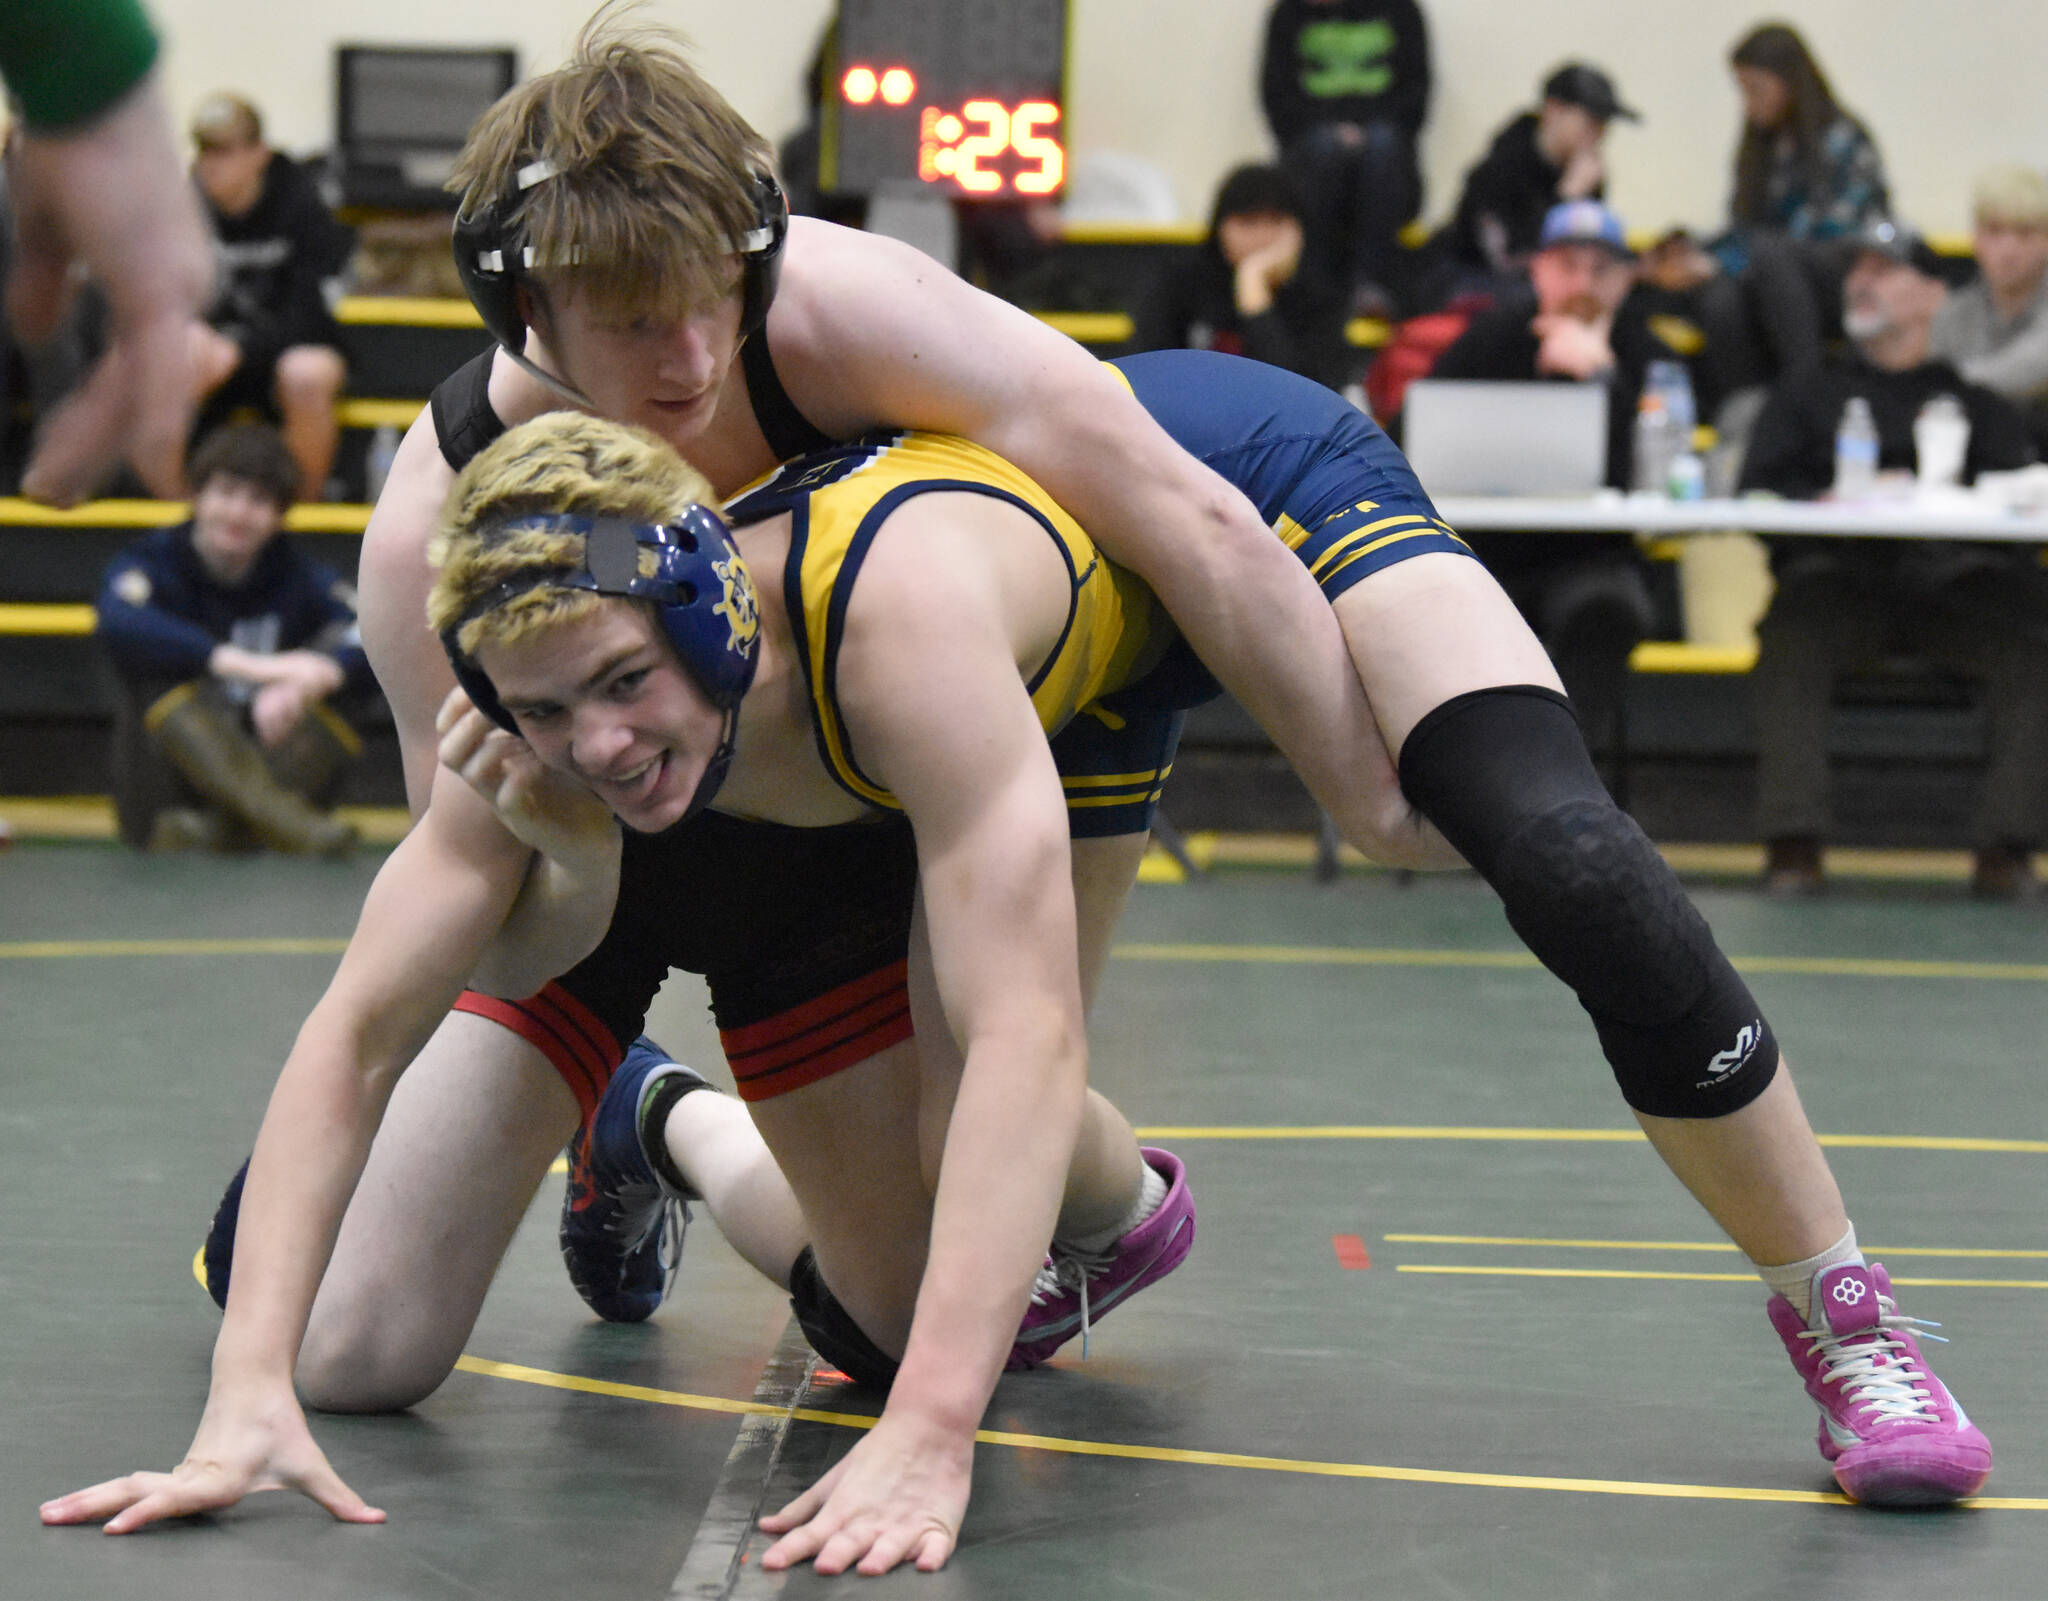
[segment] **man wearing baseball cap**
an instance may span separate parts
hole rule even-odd
[[[1537,248],[1545,215],[1560,202],[1601,198],[1605,172],[1602,143],[1613,120],[1641,121],[1640,114],[1622,101],[1610,76],[1595,66],[1577,60],[1561,65],[1542,82],[1538,106],[1516,116],[1496,135],[1485,157],[1468,172],[1458,209],[1444,236],[1460,287],[1473,287],[1504,273],[1516,271]]]
[[[1635,273],[1622,222],[1606,204],[1591,198],[1557,203],[1540,221],[1526,280],[1506,290],[1437,361],[1432,377],[1470,380],[1600,382],[1609,392],[1608,482],[1625,488],[1632,480],[1633,422],[1650,362],[1676,356],[1657,337],[1630,293]],[[1577,533],[1532,535],[1506,532],[1464,536],[1527,617],[1557,666],[1595,749],[1616,750],[1628,655],[1655,618],[1642,558],[1628,536]]]
[[[1809,537],[1769,539],[1776,591],[1758,630],[1760,651],[1753,674],[1758,726],[1758,832],[1768,845],[1766,888],[1779,895],[1812,894],[1823,887],[1821,849],[1831,830],[1826,736],[1834,683],[1839,674],[1904,652],[1975,679],[1984,687],[1987,759],[1975,817],[1973,891],[1984,898],[2014,899],[2032,892],[2031,853],[2048,835],[2048,652],[2048,579],[2028,546],[1954,541]],[[1877,431],[1879,471],[1905,478],[1917,465],[1916,418],[1942,400],[1968,421],[1961,477],[2026,465],[2034,454],[2019,413],[2003,397],[1969,382],[1931,349],[1930,331],[1945,294],[1940,258],[1916,231],[1879,218],[1857,233],[1843,292],[1847,353],[1781,377],[1754,429],[1741,486],[1806,500],[1828,495],[1835,477],[1836,434],[1852,398],[1862,400]]]

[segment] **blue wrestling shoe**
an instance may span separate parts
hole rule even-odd
[[[651,1315],[666,1296],[680,1259],[691,1196],[664,1180],[649,1157],[642,1132],[647,1112],[659,1102],[663,1116],[681,1094],[710,1086],[698,1073],[675,1062],[644,1036],[635,1041],[611,1079],[592,1119],[578,1134],[570,1150],[570,1174],[557,1236],[570,1279],[586,1304],[607,1322],[640,1322]]]

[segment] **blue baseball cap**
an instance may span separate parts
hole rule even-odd
[[[1557,204],[1546,213],[1539,237],[1538,250],[1562,244],[1585,243],[1602,246],[1621,260],[1634,260],[1634,253],[1628,246],[1622,222],[1616,213],[1599,200],[1579,199]]]

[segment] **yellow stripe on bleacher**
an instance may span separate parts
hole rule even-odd
[[[369,326],[404,326],[482,329],[483,323],[480,314],[468,300],[449,297],[345,296],[336,303],[334,314],[337,321],[346,325]]]
[[[426,401],[410,399],[374,399],[353,397],[339,400],[334,408],[337,420],[343,428],[373,428],[389,426],[403,430],[409,428],[426,405]]]
[[[155,528],[181,522],[189,513],[185,502],[137,499],[110,499],[90,501],[71,508],[58,508],[16,497],[0,497],[0,527],[69,528]],[[295,532],[357,534],[364,531],[371,509],[367,504],[323,503],[295,505],[286,516],[285,529]]]
[[[88,604],[50,603],[0,603],[0,636],[35,637],[78,636],[89,635],[95,630],[95,609]]]
[[[1062,241],[1066,243],[1100,245],[1131,244],[1173,244],[1196,245],[1206,240],[1208,231],[1204,224],[1197,222],[1156,223],[1150,222],[1077,222],[1064,224],[1061,231]]]
[[[1755,644],[1719,646],[1673,641],[1643,641],[1634,647],[1628,663],[1632,671],[1650,674],[1746,674],[1755,666],[1757,650]]]
[[[1048,326],[1082,344],[1110,344],[1126,342],[1135,335],[1135,323],[1129,315],[1119,312],[1073,312],[1043,311],[1033,314]]]

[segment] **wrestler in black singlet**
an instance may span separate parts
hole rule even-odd
[[[589,1041],[568,1046],[558,1037],[587,1011],[612,1037],[598,1043],[606,1076],[643,1026],[652,998],[672,968],[705,975],[731,1065],[751,1099],[796,1088],[909,1035],[908,1010],[901,980],[917,874],[911,829],[899,814],[828,828],[800,828],[730,817],[711,810],[657,835],[626,832],[618,902],[609,931],[597,950],[553,985],[579,1005],[565,1008],[545,992],[529,1003],[463,1004],[505,1023],[540,1047],[581,1097],[592,1091]],[[440,452],[458,471],[507,427],[490,408],[487,389],[493,351],[462,366],[432,392],[431,407]],[[740,347],[748,397],[770,446],[783,460],[833,443],[796,408],[777,376],[763,334]]]

